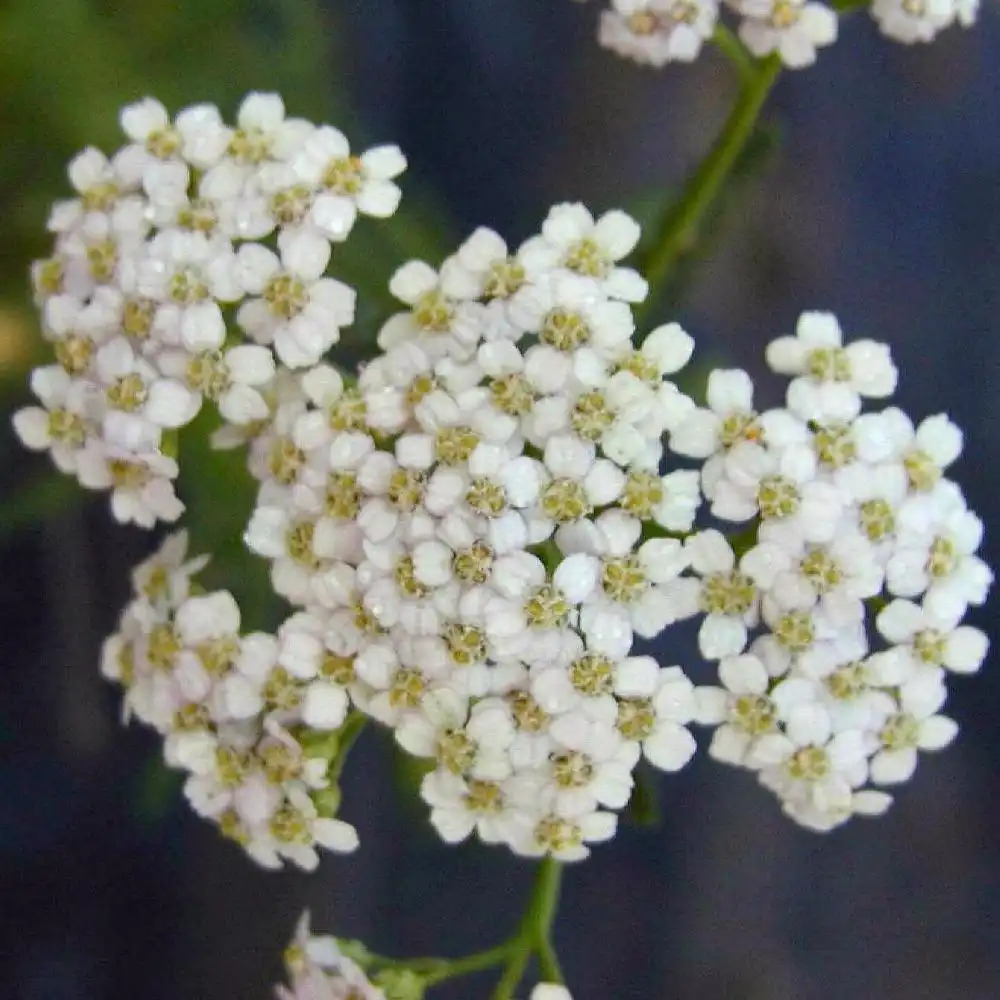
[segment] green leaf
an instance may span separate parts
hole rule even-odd
[[[142,821],[151,825],[161,821],[167,814],[178,798],[183,780],[181,772],[169,769],[157,754],[148,758],[141,770],[136,781],[135,806],[137,817]]]
[[[654,828],[659,827],[662,822],[662,813],[658,775],[645,761],[641,761],[634,773],[635,783],[632,795],[624,812],[626,820],[640,827]]]
[[[209,444],[210,433],[219,421],[211,406],[205,406],[194,422],[182,430],[179,447],[179,494],[187,506],[182,522],[189,532],[192,553],[209,553],[213,559],[200,578],[208,589],[223,587],[232,592],[241,609],[244,630],[272,628],[280,619],[284,609],[270,586],[268,564],[247,550],[242,538],[255,501],[257,487],[246,467],[246,450],[216,451]]]
[[[16,532],[35,527],[47,518],[57,515],[74,504],[82,502],[84,495],[77,483],[55,471],[42,474],[22,485],[12,493],[0,499],[0,538],[4,538]]]

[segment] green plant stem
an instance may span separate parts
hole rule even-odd
[[[730,29],[720,22],[716,26],[712,38],[713,42],[724,56],[729,60],[738,74],[741,81],[749,81],[753,76],[756,69],[756,63],[744,45]]]
[[[562,867],[560,863],[551,858],[546,858],[539,865],[534,888],[529,905],[518,931],[511,944],[511,949],[507,964],[492,996],[492,1000],[510,1000],[521,981],[528,962],[533,953],[538,955],[541,971],[547,982],[563,982],[557,957],[550,938],[557,909],[561,883]]]
[[[510,956],[514,941],[507,941],[497,946],[455,960],[437,960],[440,967],[435,970],[431,967],[426,975],[427,986],[432,986],[439,982],[472,974],[500,965]],[[408,968],[410,963],[404,963]]]
[[[339,779],[351,749],[367,723],[367,717],[362,713],[353,709],[347,716],[338,733],[337,753],[328,771],[328,778],[331,784],[335,784]]]
[[[721,191],[724,184],[751,136],[765,101],[780,73],[781,61],[777,55],[773,55],[755,64],[746,75],[738,98],[711,150],[685,184],[681,197],[667,213],[658,238],[646,258],[642,270],[650,286],[650,293],[643,308],[639,310],[639,322],[643,320],[647,311],[655,305],[657,293],[680,257],[695,244],[700,225]]]
[[[366,951],[361,964],[366,968],[407,970],[422,978],[428,988],[443,982],[504,965],[503,971],[493,996],[494,1000],[510,1000],[521,981],[531,956],[537,954],[541,972],[546,981],[559,983],[563,980],[551,935],[558,904],[562,867],[558,861],[548,858],[540,862],[528,906],[513,936],[500,944],[464,957],[452,959],[431,957],[396,959]]]

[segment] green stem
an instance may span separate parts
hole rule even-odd
[[[367,723],[367,717],[362,713],[353,709],[347,716],[341,727],[337,732],[338,741],[337,748],[337,755],[331,763],[328,773],[328,778],[331,784],[335,784],[339,779],[351,749]]]
[[[742,82],[747,82],[752,78],[756,70],[756,63],[746,48],[736,35],[727,27],[720,22],[716,27],[712,37],[713,42],[724,56],[729,60],[737,72]]]
[[[459,959],[439,961],[439,968],[429,970],[426,976],[427,985],[432,986],[443,981],[468,975],[498,966],[508,959],[513,947],[513,941],[508,941],[494,947]],[[402,963],[407,967],[411,963]]]
[[[552,928],[557,910],[562,870],[559,862],[548,857],[540,863],[527,909],[512,937],[498,945],[471,955],[454,959],[433,958],[396,959],[376,954],[364,949],[364,954],[354,957],[366,969],[381,969],[380,975],[392,970],[411,973],[420,977],[428,988],[448,980],[465,976],[503,965],[503,970],[492,1000],[510,1000],[520,983],[532,954],[538,956],[540,969],[545,981],[559,983],[563,981],[556,952],[551,940]]]
[[[492,996],[492,1000],[511,1000],[524,975],[528,960],[531,954],[531,948],[519,947],[513,954],[508,962]]]
[[[640,312],[639,322],[655,303],[656,293],[680,257],[691,248],[697,238],[699,226],[716,199],[751,136],[766,99],[778,77],[782,62],[776,54],[754,65],[745,77],[741,92],[712,149],[686,183],[680,199],[667,214],[659,237],[647,257],[642,270],[650,286],[650,294]]]
[[[538,955],[541,977],[544,982],[562,984],[564,980],[554,946],[547,940],[540,943],[538,950]]]
[[[542,974],[547,981],[561,983],[563,979],[554,947],[551,941],[551,933],[557,910],[561,883],[562,867],[560,863],[551,858],[545,858],[539,865],[534,888],[530,902],[517,934],[511,943],[510,955],[503,973],[492,996],[492,1000],[510,1000],[521,981],[528,962],[533,954],[537,954]]]

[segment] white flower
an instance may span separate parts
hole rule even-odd
[[[905,44],[930,41],[955,20],[957,4],[952,0],[922,0],[918,4],[902,0],[874,0],[870,12],[884,35]]]
[[[444,292],[438,272],[423,261],[414,260],[406,263],[392,275],[388,286],[392,295],[411,308],[389,318],[378,334],[378,346],[385,352],[410,341],[419,341],[421,347],[435,362],[446,356],[468,359],[474,351],[480,332],[476,326],[464,331],[455,321],[460,300]]]
[[[552,207],[543,223],[541,235],[527,242],[520,251],[521,256],[529,265],[558,266],[597,281],[606,296],[628,302],[638,302],[646,297],[647,283],[633,270],[617,266],[619,261],[629,254],[637,244],[641,231],[636,221],[620,210],[607,211],[596,220],[586,207],[579,203],[565,203]]]
[[[895,390],[898,373],[890,358],[888,347],[870,340],[858,340],[844,347],[841,329],[835,316],[829,313],[806,312],[799,318],[795,336],[781,337],[769,344],[766,355],[769,366],[779,373],[797,376],[788,389],[788,408],[803,419],[821,424],[850,422],[860,413],[861,397],[886,398]]]
[[[700,578],[693,593],[687,586],[671,590],[680,603],[677,617],[685,617],[697,608],[707,613],[699,629],[699,648],[705,659],[716,660],[742,653],[747,643],[748,630],[757,623],[759,616],[759,592],[753,579],[746,571],[741,560],[739,564],[729,543],[719,531],[709,530],[695,534],[685,541],[684,545],[691,561],[691,568]]]
[[[512,297],[508,307],[511,318],[521,328],[538,333],[541,343],[526,352],[526,375],[540,392],[556,393],[568,385],[573,371],[574,356],[583,348],[609,366],[629,350],[635,323],[627,303],[608,299],[595,278],[560,271],[554,273],[543,283],[525,286]]]
[[[387,218],[395,212],[400,200],[400,190],[392,180],[406,169],[406,159],[396,145],[386,145],[373,148],[359,156],[352,156],[347,138],[337,128],[322,125],[310,134],[290,166],[298,178],[318,190],[310,214],[310,222],[330,240],[345,241],[354,223],[358,212],[378,218]]]
[[[286,161],[295,156],[314,129],[310,124],[300,119],[288,118],[281,97],[273,93],[252,92],[243,99],[237,113],[237,125],[228,139],[227,157],[250,173],[254,171],[263,172],[272,161]]]
[[[121,523],[133,522],[143,527],[151,528],[157,520],[171,522],[177,520],[185,506],[175,495],[172,480],[177,477],[178,467],[174,460],[157,452],[134,453],[96,439],[89,439],[77,458],[77,473],[82,486],[93,489],[112,489],[111,504],[113,516]]]
[[[525,826],[526,818],[520,799],[516,794],[517,780],[512,778],[499,782],[463,778],[447,770],[435,770],[426,776],[421,783],[421,796],[431,807],[430,821],[446,843],[459,843],[475,831],[484,843],[510,842],[517,832],[519,826]]]
[[[240,345],[221,351],[208,350],[195,353],[166,349],[157,358],[157,365],[162,372],[185,385],[196,398],[207,397],[216,403],[222,416],[231,423],[242,425],[267,418],[270,410],[263,392],[275,375],[275,361],[269,348],[253,345]]]
[[[528,1000],[573,1000],[571,993],[565,986],[551,983],[539,983],[533,989]]]
[[[725,687],[701,687],[696,690],[697,707],[696,716],[698,723],[717,725],[709,749],[709,754],[716,759],[738,766],[748,766],[748,760],[756,743],[763,737],[777,731],[777,708],[769,696],[769,674],[763,662],[755,655],[746,654],[724,659],[719,664],[719,679]]]
[[[930,751],[941,749],[949,744],[957,735],[958,725],[948,717],[936,713],[939,701],[919,704],[909,711],[904,705],[898,713],[887,719],[879,735],[883,747],[873,757],[870,764],[872,781],[880,785],[901,783],[909,780],[915,770],[919,750]],[[944,697],[942,689],[940,699]]]
[[[744,16],[739,28],[739,37],[755,56],[764,57],[777,50],[785,66],[795,69],[812,65],[816,58],[816,49],[833,43],[837,37],[837,18],[835,13],[824,5],[803,0],[742,0],[738,8]]]
[[[272,344],[280,360],[293,369],[316,365],[328,349],[339,340],[341,328],[354,321],[355,291],[335,279],[322,277],[329,259],[330,245],[319,236],[305,232],[281,234],[278,241],[281,258],[258,244],[243,245],[237,257],[241,282],[248,293],[261,296],[247,301],[238,309],[237,321],[257,343]]]
[[[617,814],[602,810],[590,811],[568,815],[553,812],[547,797],[538,798],[538,788],[531,791],[535,799],[535,822],[529,833],[519,830],[517,838],[510,845],[515,853],[530,857],[550,856],[559,861],[572,862],[585,860],[591,852],[587,844],[604,842],[613,838],[617,828]]]
[[[244,536],[244,541],[250,550],[273,561],[272,570],[272,583],[277,592],[297,604],[307,604],[312,596],[312,584],[322,567],[315,545],[316,537],[316,519],[281,506],[264,505],[256,507]]]
[[[606,646],[606,640],[599,635],[609,617],[620,619],[630,647],[632,630],[644,638],[653,638],[674,621],[678,609],[667,587],[688,566],[688,556],[679,540],[654,538],[639,544],[640,523],[617,512],[607,512],[596,519],[595,554],[575,553],[561,562],[554,575],[554,582],[570,601],[581,606],[581,626],[588,638],[588,644],[597,651],[615,656],[617,649]]]
[[[895,650],[904,652],[914,665],[942,666],[954,672],[964,674],[977,671],[986,657],[988,642],[986,635],[978,629],[958,624],[962,615],[937,613],[932,608],[897,599],[889,603],[878,615],[877,626],[880,633],[890,642],[896,644]]]
[[[708,409],[697,409],[671,433],[670,448],[678,454],[699,458],[708,458],[716,452],[727,450],[742,440],[758,442],[763,441],[763,432],[753,408],[753,384],[748,374],[740,369],[728,370],[715,369],[709,375],[707,389]]]
[[[838,486],[819,477],[816,457],[810,445],[804,441],[783,446],[777,442],[766,448],[748,441],[733,447],[719,468],[719,478],[713,483],[702,482],[706,495],[712,499],[712,514],[723,519],[741,521],[758,514],[762,520],[761,537],[773,540],[783,537],[793,540],[797,538],[818,542],[831,540],[849,498]],[[784,411],[772,411],[763,418],[768,438],[773,438],[786,423],[790,429],[807,435],[807,430]]]
[[[31,376],[31,389],[43,404],[43,407],[25,407],[15,413],[13,419],[14,428],[24,446],[35,451],[50,451],[53,461],[60,471],[71,474],[76,471],[77,455],[97,429],[93,418],[93,388],[86,382],[72,379],[59,365],[35,368]]]
[[[992,580],[992,572],[974,553],[982,540],[983,525],[979,518],[967,509],[960,490],[951,482],[943,481],[932,492],[915,495],[904,503],[898,514],[897,546],[886,567],[887,589],[896,596],[913,597],[926,592],[924,605],[943,617],[961,616],[969,604],[978,605],[983,603]]]
[[[612,9],[602,12],[599,31],[599,43],[622,56],[644,64],[661,67],[672,61],[691,62],[698,56],[705,40],[712,36],[718,17],[718,4],[711,0],[613,0]]]
[[[600,805],[620,810],[627,802],[633,786],[632,772],[640,756],[639,748],[636,743],[593,736],[594,726],[568,724],[571,720],[562,716],[560,726],[552,732],[555,743],[543,772],[542,794],[551,798],[552,809],[559,815],[580,815],[592,812]]]
[[[158,550],[133,570],[132,575],[133,589],[154,605],[163,609],[176,610],[188,596],[192,578],[207,564],[209,557],[204,555],[187,559],[188,536],[186,531],[179,531],[167,536]]]
[[[147,245],[143,256],[123,262],[122,287],[126,293],[135,294],[159,303],[152,325],[153,335],[167,344],[183,346],[192,351],[219,349],[224,342],[226,331],[219,303],[236,302],[243,293],[237,282],[232,247],[227,240],[208,238],[204,233],[169,230],[156,234]]]
[[[150,362],[136,354],[126,337],[117,337],[102,346],[97,353],[95,364],[95,377],[103,388],[104,401],[109,411],[127,415],[129,420],[104,421],[104,433],[107,438],[125,447],[135,448],[140,447],[136,442],[148,439],[158,445],[158,429],[175,429],[188,424],[198,412],[201,400],[178,380],[163,377]],[[117,438],[111,431],[112,426],[125,436]]]
[[[308,911],[300,917],[292,944],[285,952],[286,967],[291,980],[291,987],[277,986],[278,1000],[339,1000],[350,997],[360,1000],[386,1000],[383,991],[372,984],[357,964],[342,954],[335,938],[310,934]]]
[[[208,104],[195,105],[182,110],[172,124],[164,105],[152,98],[147,98],[123,108],[120,118],[122,129],[135,144],[122,152],[130,170],[139,176],[156,162],[182,158],[198,169],[208,169],[224,154],[229,137],[228,131],[222,122],[218,109]]]
[[[454,774],[462,774],[474,780],[501,781],[512,772],[507,751],[514,737],[514,724],[505,706],[484,701],[475,705],[470,714],[468,702],[447,686],[430,691],[423,699],[418,710],[403,714],[395,733],[397,742],[413,756],[435,758],[439,767]]]
[[[882,587],[883,573],[870,542],[861,532],[846,526],[837,530],[829,544],[794,543],[786,538],[778,543],[764,541],[746,553],[740,566],[768,594],[766,599],[785,609],[808,610],[815,606],[832,622],[846,626],[863,618],[863,600],[877,595]]]
[[[527,282],[535,280],[542,271],[539,266],[531,267],[522,260],[520,253],[510,255],[504,239],[491,229],[480,227],[460,246],[455,254],[444,262],[441,269],[441,288],[445,295],[456,300],[483,299],[505,301]]]
[[[697,698],[694,687],[678,665],[659,669],[641,678],[646,683],[635,683],[628,689],[619,681],[616,692],[618,696],[616,727],[624,739],[641,743],[643,756],[654,766],[666,772],[676,772],[690,760],[696,749],[695,741],[687,727],[698,713]]]

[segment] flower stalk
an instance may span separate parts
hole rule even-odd
[[[637,309],[637,320],[641,324],[649,310],[655,307],[660,290],[680,259],[694,247],[704,220],[722,192],[727,181],[753,133],[765,103],[780,73],[781,61],[775,55],[741,70],[743,82],[739,96],[709,153],[690,176],[679,199],[666,214],[661,229],[640,268],[650,286],[650,293],[645,303]],[[743,58],[737,60],[733,54],[743,48],[736,39],[720,34],[718,39],[721,47],[738,66],[743,66]]]

